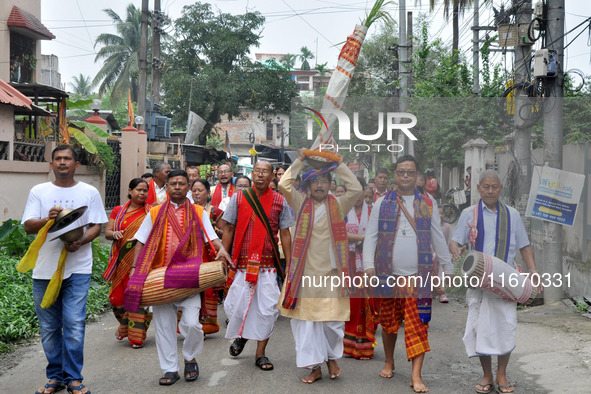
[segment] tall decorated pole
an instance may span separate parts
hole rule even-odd
[[[325,149],[325,145],[332,145],[335,152],[337,151],[337,145],[333,131],[335,122],[338,117],[330,110],[340,110],[344,103],[346,98],[351,79],[354,73],[361,48],[366,36],[369,27],[376,21],[383,18],[387,20],[391,20],[390,15],[383,9],[392,2],[391,1],[377,0],[371,10],[367,15],[365,21],[355,27],[353,34],[347,37],[347,40],[340,52],[336,67],[329,82],[323,102],[322,109],[323,117],[325,121],[321,125],[321,129],[311,148],[303,153],[309,158],[327,162],[338,160],[330,151],[332,149]]]

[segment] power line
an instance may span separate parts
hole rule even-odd
[[[79,4],[78,0],[76,0],[76,2],[78,9],[80,13],[86,29],[87,35],[88,33],[89,42],[92,46],[93,44],[92,39],[89,32],[88,28],[85,21],[84,20],[84,16],[79,5]]]
[[[334,44],[320,32],[312,25],[307,21],[300,15],[298,14],[299,17],[307,24],[316,32],[328,42],[333,46],[337,46]],[[291,10],[295,12],[295,10],[284,0],[282,0],[284,4],[288,6]]]

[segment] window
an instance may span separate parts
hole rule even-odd
[[[273,140],[273,124],[271,123],[267,123],[266,130],[266,139],[269,140]]]

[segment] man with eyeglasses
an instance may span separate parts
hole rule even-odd
[[[292,184],[304,166],[305,157],[301,149],[298,157],[282,177],[278,187],[298,215],[294,238],[294,244],[289,271],[283,286],[279,305],[282,315],[291,318],[291,325],[296,345],[296,366],[309,369],[309,374],[301,380],[305,383],[310,384],[322,378],[321,365],[326,362],[331,380],[337,378],[342,373],[336,361],[342,357],[344,348],[343,342],[345,322],[350,320],[350,302],[348,296],[343,296],[342,287],[332,288],[331,283],[322,285],[322,279],[338,279],[349,275],[348,264],[349,253],[346,228],[344,217],[351,209],[361,194],[362,188],[355,176],[341,160],[324,169],[313,169],[303,174],[299,190],[295,190]],[[337,198],[329,194],[332,170],[343,181],[347,190],[344,195]],[[310,283],[320,284],[315,286]]]
[[[264,352],[278,316],[277,302],[280,293],[277,283],[277,276],[283,277],[283,269],[281,265],[277,243],[279,234],[286,259],[289,260],[291,249],[291,237],[289,227],[293,225],[293,220],[284,197],[270,189],[269,185],[274,176],[271,164],[264,161],[257,161],[252,172],[253,180],[253,187],[238,191],[231,198],[222,218],[227,223],[224,228],[223,241],[224,247],[232,251],[232,268],[228,282],[230,286],[224,304],[224,309],[229,320],[226,331],[225,339],[234,339],[229,351],[231,356],[239,356],[248,339],[258,341],[255,356],[255,365],[263,371],[271,371],[274,367]]]
[[[215,188],[213,193],[211,202],[212,206],[216,207],[224,211],[230,199],[235,192],[235,188],[232,182],[234,174],[229,165],[223,164],[218,167],[217,173],[217,177],[219,181]]]
[[[485,170],[480,176],[477,188],[481,198],[477,204],[463,210],[450,243],[450,249],[454,259],[458,259],[463,250],[467,247],[498,258],[515,268],[514,259],[518,249],[531,275],[537,273],[533,252],[521,218],[517,210],[500,202],[499,198],[503,189],[498,173],[493,170]],[[485,296],[480,288],[469,288],[466,293],[466,299],[468,306],[468,316],[463,341],[469,358],[478,356],[483,370],[483,378],[475,388],[477,392],[491,392],[496,384],[498,391],[504,393],[513,392],[514,388],[507,379],[506,371],[510,355],[515,346],[515,340],[517,321],[516,302],[489,295]],[[499,356],[495,382],[493,381],[492,360],[493,355]]]
[[[382,326],[382,336],[385,354],[385,365],[379,375],[384,378],[392,378],[395,367],[393,355],[398,332],[404,320],[407,359],[412,361],[412,370],[410,384],[415,392],[428,392],[427,388],[422,380],[421,372],[425,354],[430,349],[428,341],[428,326],[431,316],[431,293],[430,278],[433,274],[431,246],[440,258],[441,274],[453,274],[454,270],[447,245],[440,226],[440,220],[436,202],[419,192],[415,187],[418,173],[418,168],[415,158],[409,154],[399,158],[396,163],[395,177],[397,188],[376,201],[372,210],[366,231],[363,248],[363,256],[365,272],[369,277],[378,276],[380,284],[375,290],[375,296],[381,298],[379,305],[379,321]]]

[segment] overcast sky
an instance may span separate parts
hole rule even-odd
[[[259,48],[252,48],[251,54],[258,53],[299,53],[302,46],[306,46],[316,54],[318,58],[310,61],[311,65],[328,62],[328,67],[333,68],[336,63],[340,47],[336,45],[344,41],[365,14],[365,10],[373,5],[373,0],[225,0],[211,2],[215,9],[234,14],[257,10],[266,17]],[[51,41],[42,41],[42,53],[58,55],[63,84],[72,82],[72,78],[80,73],[93,77],[101,67],[100,61],[95,63],[95,55],[99,48],[94,48],[94,39],[103,32],[115,32],[112,23],[102,9],[111,8],[124,19],[126,6],[133,1],[119,0],[42,0],[41,20],[57,38]],[[585,32],[567,48],[565,69],[577,68],[591,75],[589,37]],[[591,15],[591,0],[566,0],[566,22],[568,31]],[[436,1],[436,12],[428,15],[431,24],[430,35],[439,37],[451,47],[451,27],[444,23],[441,1]],[[471,58],[471,28],[473,12],[471,8],[460,21],[460,45]],[[173,20],[181,15],[183,6],[195,2],[188,0],[161,0],[162,8]],[[415,20],[420,12],[427,13],[429,1],[406,0],[407,10],[413,11]],[[480,25],[491,25],[490,15],[481,5]],[[509,55],[505,60],[501,54],[496,54],[492,61],[504,62],[510,70],[512,61]],[[390,6],[393,19],[398,20],[398,6]],[[510,4],[510,0],[494,0],[494,4],[498,9],[501,3]],[[580,30],[566,37],[565,43],[569,43]],[[133,0],[137,8],[141,8],[141,0]],[[372,26],[369,35],[377,29]],[[153,9],[153,0],[149,9]]]

